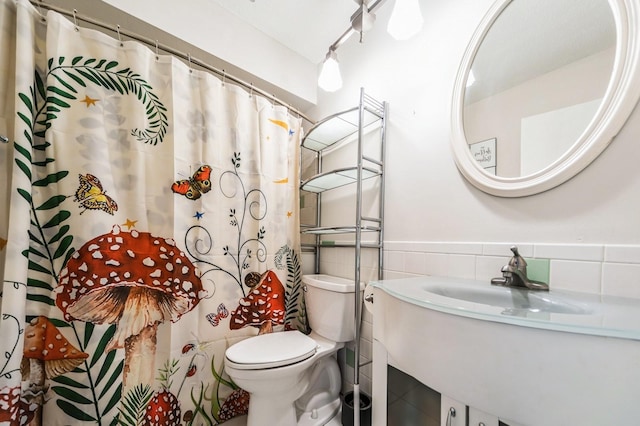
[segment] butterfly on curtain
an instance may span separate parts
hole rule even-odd
[[[180,194],[191,200],[196,200],[200,198],[202,194],[209,192],[212,186],[210,178],[212,168],[208,165],[203,165],[195,172],[191,178],[177,181],[172,184],[171,188],[174,193]]]
[[[217,309],[217,313],[210,313],[206,315],[207,320],[211,323],[214,327],[218,325],[221,319],[228,317],[229,313],[229,312],[223,303],[221,303],[218,307]]]
[[[85,175],[79,174],[79,186],[75,194],[74,201],[80,202],[80,208],[83,208],[80,214],[87,210],[101,210],[112,215],[118,210],[118,205],[112,198],[107,195],[99,179],[90,173]]]

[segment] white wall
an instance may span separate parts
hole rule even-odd
[[[115,29],[119,24],[123,34],[134,33],[152,41],[157,40],[161,46],[165,45],[236,77],[301,110],[315,104],[317,99],[316,76],[316,64],[312,62],[254,28],[214,2],[206,0],[192,0],[183,3],[167,0],[47,0],[47,4],[59,7],[68,11],[77,10],[78,16],[87,16],[106,24],[114,30],[111,36],[116,37]],[[90,24],[81,22],[82,26],[92,28]]]
[[[525,256],[550,259],[550,287],[590,292],[640,297],[640,171],[636,164],[640,156],[640,113],[635,111],[614,141],[601,156],[576,177],[556,188],[535,196],[513,199],[501,198],[485,194],[466,182],[455,166],[450,147],[451,130],[450,107],[456,73],[469,39],[493,0],[420,0],[425,22],[423,32],[407,42],[395,41],[384,31],[392,5],[386,5],[379,11],[375,28],[365,35],[365,43],[359,45],[355,36],[337,51],[345,86],[337,93],[320,92],[318,106],[308,113],[318,118],[356,104],[360,86],[375,98],[390,102],[387,142],[385,220],[385,279],[428,274],[485,279],[500,275],[500,267],[507,262],[511,243],[520,244]],[[353,278],[353,259],[345,249],[323,249],[320,268],[322,272]],[[371,353],[369,321],[363,324],[362,354],[364,362]],[[363,280],[373,279],[375,259],[371,256],[363,260]],[[364,368],[360,386],[364,391],[370,389],[370,371]],[[323,204],[323,214],[339,214],[341,207],[337,201],[333,206]]]
[[[468,184],[456,169],[450,150],[450,102],[457,68],[470,36],[493,0],[422,0],[421,4],[426,25],[421,34],[408,42],[397,42],[386,34],[384,27],[391,7],[385,6],[379,11],[375,29],[365,36],[365,44],[358,44],[356,38],[351,39],[337,51],[346,86],[335,94],[320,93],[318,106],[311,112],[317,118],[357,102],[358,87],[363,86],[371,95],[390,102],[387,157],[386,241],[446,241],[501,242],[524,241],[555,243],[597,243],[634,244],[640,241],[640,174],[636,165],[640,152],[637,136],[640,125],[640,117],[636,111],[612,144],[594,163],[572,180],[543,194],[517,199],[504,199],[485,194]]]

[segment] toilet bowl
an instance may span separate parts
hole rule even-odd
[[[298,331],[266,334],[244,340],[230,347],[226,353],[225,370],[236,384],[251,394],[249,406],[248,426],[268,425],[322,425],[337,415],[340,407],[339,391],[341,386],[340,373],[334,355],[343,344],[329,341],[317,335],[306,336]],[[326,382],[325,386],[312,386],[318,381],[319,375]],[[254,355],[257,360],[249,360]],[[306,422],[299,423],[298,418]]]
[[[303,426],[318,426],[328,424],[339,424],[340,402],[341,377],[335,355],[338,350],[355,337],[355,304],[354,297],[355,286],[353,281],[325,275],[305,275],[302,280],[306,290],[306,303],[309,322],[313,331],[308,336],[296,330],[259,335],[245,339],[229,347],[225,354],[225,371],[236,384],[250,393],[249,411],[247,419],[247,426]]]

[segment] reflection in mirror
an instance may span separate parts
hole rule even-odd
[[[495,168],[485,168],[486,172],[507,178],[532,175],[554,164],[581,138],[600,108],[611,79],[616,50],[616,24],[608,0],[513,0],[499,15],[483,38],[472,62],[464,93],[463,125],[465,138],[471,149],[484,141],[495,141],[494,157]]]

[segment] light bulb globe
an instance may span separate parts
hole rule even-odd
[[[319,87],[328,92],[334,92],[338,90],[342,87],[342,81],[339,66],[335,52],[331,51],[327,56],[323,64],[321,72],[318,81]]]
[[[422,28],[424,22],[418,0],[396,0],[387,27],[388,33],[397,40],[406,40],[417,34]]]

